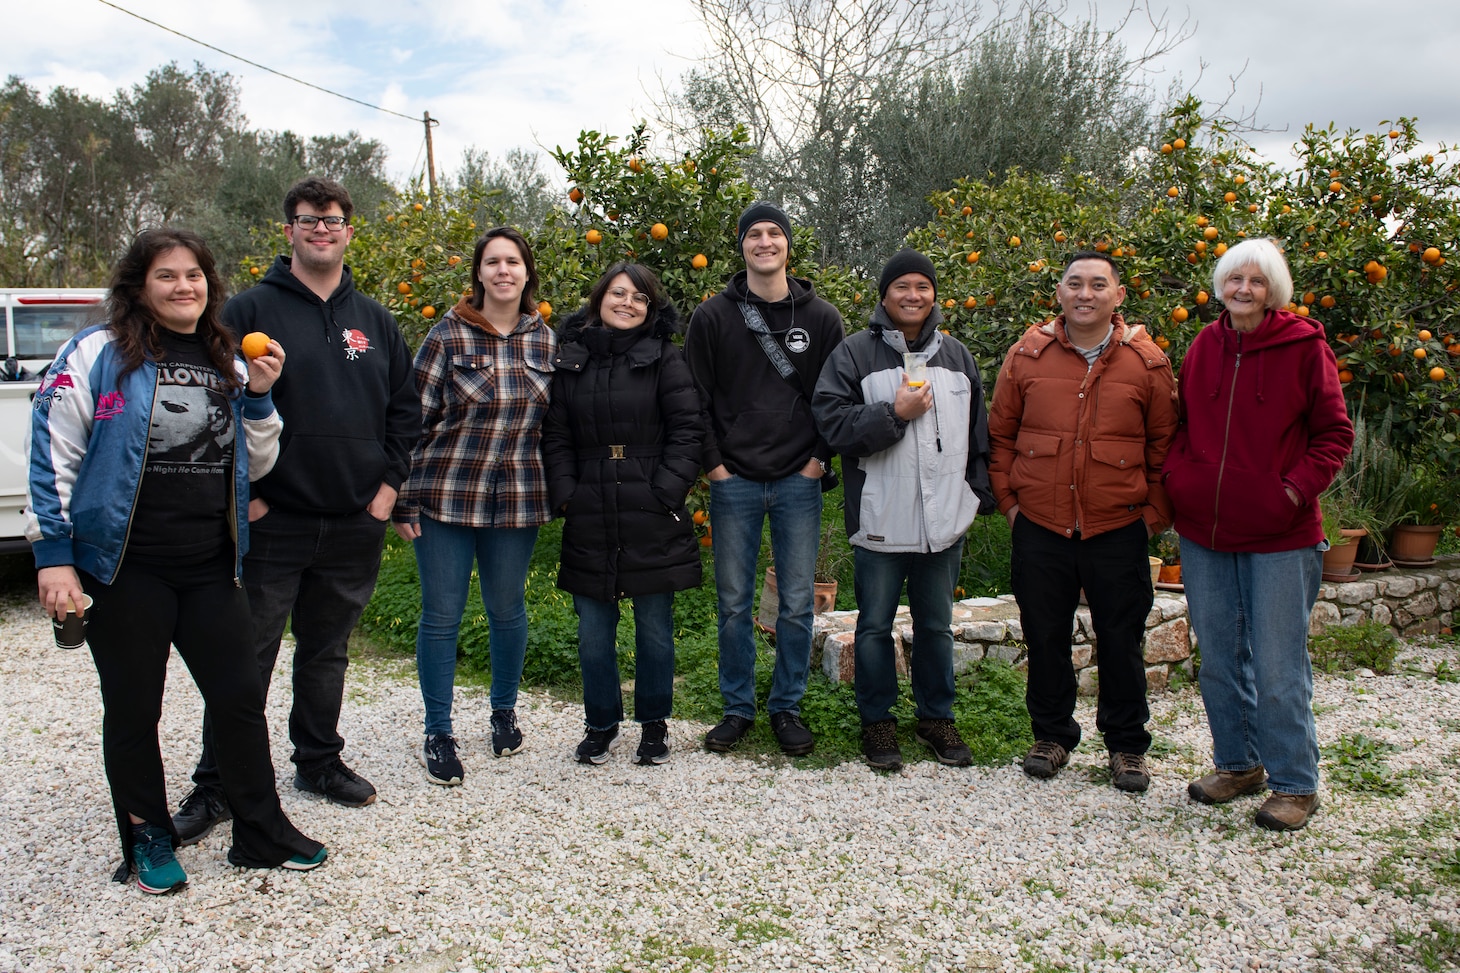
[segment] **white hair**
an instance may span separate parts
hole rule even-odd
[[[1294,285],[1289,267],[1276,241],[1271,238],[1255,238],[1241,241],[1228,249],[1215,266],[1212,280],[1214,293],[1220,299],[1226,280],[1241,268],[1254,267],[1268,281],[1268,295],[1265,308],[1269,310],[1284,306],[1292,300]]]

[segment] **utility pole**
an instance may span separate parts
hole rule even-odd
[[[437,185],[432,134],[432,128],[440,122],[431,118],[429,111],[424,111],[423,116],[423,121],[425,132],[425,142],[427,159],[430,200],[434,205],[437,201]]]

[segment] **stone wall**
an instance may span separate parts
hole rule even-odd
[[[1392,569],[1363,576],[1359,581],[1322,585],[1312,618],[1312,631],[1316,634],[1331,625],[1353,625],[1368,619],[1391,625],[1401,635],[1433,634],[1452,627],[1460,600],[1460,556],[1440,557],[1431,568]],[[955,670],[962,671],[976,660],[993,657],[1023,668],[1028,664],[1018,609],[1011,594],[998,597],[968,599],[954,604]],[[1189,628],[1185,595],[1157,590],[1155,602],[1146,620],[1146,635],[1143,648],[1150,690],[1165,691],[1176,671],[1192,676],[1195,635]],[[831,680],[853,680],[855,611],[833,611],[816,616],[813,659]],[[1082,694],[1095,691],[1095,640],[1088,608],[1079,607],[1071,635],[1072,653]],[[899,674],[906,676],[907,647],[911,642],[911,620],[906,605],[901,606],[893,629]]]

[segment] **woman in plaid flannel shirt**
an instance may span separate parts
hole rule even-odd
[[[414,543],[422,591],[422,612],[417,639],[418,674],[425,708],[425,742],[420,758],[431,781],[447,785],[460,784],[464,773],[456,751],[451,718],[458,633],[475,561],[490,631],[492,753],[499,757],[517,753],[523,746],[514,711],[525,654],[528,622],[524,601],[526,577],[539,526],[551,519],[540,447],[540,427],[550,401],[555,337],[536,310],[537,271],[527,240],[510,227],[489,230],[474,247],[471,295],[452,308],[429,332],[415,358],[415,381],[422,400],[423,429],[393,517],[398,534]]]

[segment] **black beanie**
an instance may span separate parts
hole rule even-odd
[[[779,207],[768,201],[759,200],[750,204],[742,213],[738,222],[737,246],[742,247],[745,236],[754,224],[768,221],[777,224],[783,231],[789,243],[792,237],[791,223],[785,212]]]
[[[885,265],[879,278],[879,298],[884,298],[890,285],[901,276],[914,273],[925,276],[933,284],[935,295],[937,288],[937,277],[935,268],[930,259],[914,249],[904,249],[895,254]]]

